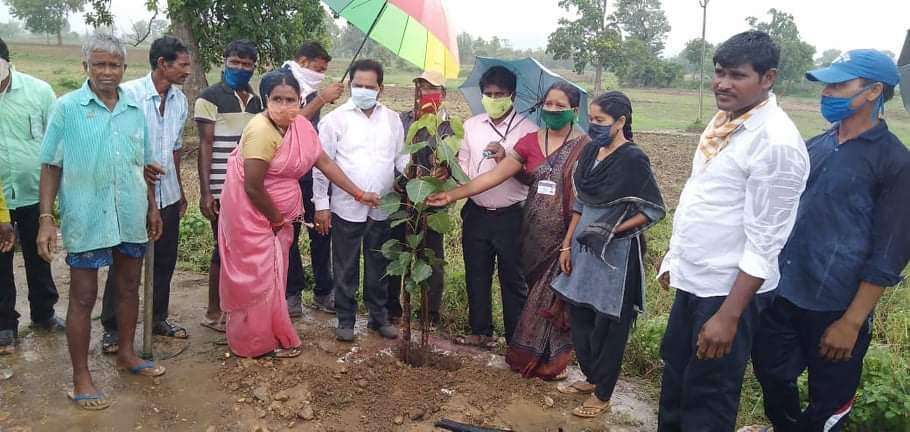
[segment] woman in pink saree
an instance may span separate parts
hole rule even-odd
[[[239,145],[229,157],[227,173],[221,200],[219,235],[221,262],[220,284],[221,308],[227,315],[227,340],[232,353],[242,357],[257,357],[269,354],[281,359],[300,356],[300,339],[288,315],[284,293],[287,281],[288,255],[293,237],[292,223],[303,216],[303,202],[298,180],[315,165],[336,185],[369,205],[378,206],[379,197],[374,193],[366,193],[359,188],[323,153],[315,130],[306,118],[299,116],[300,90],[297,81],[285,69],[264,74],[259,88],[267,110],[253,118],[244,130]]]

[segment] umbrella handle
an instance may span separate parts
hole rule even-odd
[[[348,67],[345,71],[340,81],[343,83],[347,77],[351,67],[354,63],[360,54],[366,43],[369,37],[376,25],[379,20],[384,13],[388,4],[388,0],[385,0],[379,12],[367,31],[363,40],[355,54],[352,59]]]

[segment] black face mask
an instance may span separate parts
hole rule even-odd
[[[599,125],[594,123],[590,123],[588,131],[588,134],[592,141],[591,144],[598,147],[604,147],[609,145],[612,141],[611,135],[613,124],[607,125]]]

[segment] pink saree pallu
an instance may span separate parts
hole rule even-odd
[[[255,357],[267,354],[277,349],[298,347],[301,342],[289,318],[284,294],[287,282],[288,254],[293,237],[293,227],[289,222],[275,234],[268,219],[250,201],[244,189],[244,162],[239,145],[229,157],[226,178],[221,198],[221,210],[219,218],[219,238],[221,261],[220,286],[220,306],[227,315],[227,340],[232,353],[244,357]],[[322,151],[315,131],[307,119],[301,116],[291,125],[270,164],[264,180],[265,190],[286,221],[290,222],[303,214],[302,196],[298,179],[312,168]]]

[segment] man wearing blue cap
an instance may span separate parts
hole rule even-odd
[[[825,84],[821,99],[821,114],[834,125],[830,130],[806,142],[811,161],[810,175],[792,235],[780,256],[781,279],[774,302],[764,312],[753,350],[754,371],[763,388],[765,412],[776,432],[801,431],[836,431],[844,428],[861,376],[863,359],[871,339],[872,312],[886,287],[897,285],[910,256],[910,152],[889,130],[881,116],[885,102],[892,97],[899,77],[896,65],[887,55],[874,50],[855,50],[843,54],[831,66],[806,73],[807,79]],[[809,368],[809,405],[802,411],[796,378]]]

